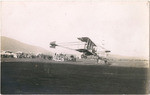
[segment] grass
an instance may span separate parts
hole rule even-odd
[[[2,75],[1,90],[2,94],[55,94],[144,94],[148,93],[147,87],[146,86],[148,79],[148,68],[144,68],[124,67],[111,66],[93,65],[86,65],[68,64],[57,62],[34,62],[29,61],[25,62],[2,62],[1,67],[1,77]]]

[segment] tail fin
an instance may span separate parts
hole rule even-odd
[[[54,41],[50,43],[50,48],[54,48],[59,45],[56,44],[56,41]]]

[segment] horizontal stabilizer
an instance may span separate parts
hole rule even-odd
[[[110,50],[107,50],[105,51],[106,53],[111,52]]]
[[[50,48],[55,48],[57,46],[50,46]]]

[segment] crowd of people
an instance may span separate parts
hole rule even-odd
[[[20,52],[20,51],[15,53],[10,51],[1,51],[1,58],[41,58],[45,59],[52,60],[53,56],[52,55],[40,54],[28,53]]]
[[[76,56],[75,55],[65,54],[60,53],[60,54],[55,53],[54,57],[53,55],[53,60],[58,61],[76,61]]]

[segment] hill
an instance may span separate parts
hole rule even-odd
[[[11,38],[6,37],[2,36],[1,37],[1,50],[7,51],[8,50],[14,52],[18,52],[19,51],[27,53],[34,53],[35,54],[40,53],[47,54],[51,54],[53,53],[43,48],[31,45],[27,44],[24,43]]]

